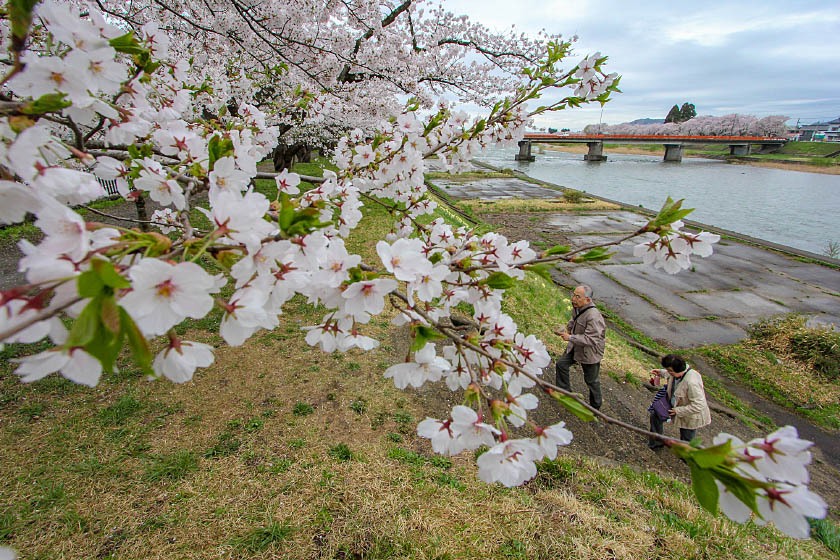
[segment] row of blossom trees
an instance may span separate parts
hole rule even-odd
[[[563,69],[572,44],[555,37],[498,36],[440,9],[430,11],[428,26],[411,1],[180,2],[142,1],[79,6],[55,0],[12,0],[2,18],[4,73],[0,109],[0,224],[17,224],[31,215],[44,237],[37,243],[19,241],[25,284],[3,291],[0,300],[0,343],[30,344],[49,339],[53,347],[17,360],[16,373],[27,383],[55,373],[91,387],[112,371],[123,348],[147,375],[184,383],[213,363],[215,348],[177,336],[175,326],[221,308],[220,336],[231,346],[243,345],[254,333],[280,325],[285,304],[296,295],[327,310],[319,323],[307,327],[306,341],[328,352],[377,347],[365,326],[390,303],[397,309],[396,324],[410,325],[411,356],[384,372],[400,388],[441,381],[464,397],[447,418],[423,420],[417,428],[437,452],[452,454],[489,446],[477,461],[480,478],[518,486],[534,476],[537,462],[572,440],[563,423],[541,427],[528,418],[541,393],[583,419],[605,421],[647,436],[648,431],[612,419],[541,377],[550,359],[543,342],[520,329],[500,307],[505,290],[529,271],[548,276],[548,267],[560,261],[588,262],[608,258],[608,246],[643,236],[635,254],[672,274],[691,266],[690,256],[709,256],[717,235],[682,231],[682,203],[668,200],[657,217],[619,241],[575,248],[561,245],[542,252],[494,233],[482,234],[427,218],[437,204],[424,185],[424,158],[436,157],[455,172],[487,145],[515,142],[534,115],[609,99],[619,80],[601,69],[606,59],[597,53]],[[690,465],[698,498],[705,508],[742,520],[751,513],[800,538],[809,534],[805,516],[824,517],[826,504],[808,489],[809,443],[789,428],[745,444],[725,434],[705,448],[658,436]],[[318,119],[346,116],[349,131],[338,140],[333,159],[340,170],[315,179],[289,172],[257,173],[257,164],[271,155],[285,126],[317,127]],[[149,198],[164,208],[151,216],[155,231],[86,221],[76,210],[103,194],[97,178],[113,180],[126,199]],[[360,222],[364,204],[382,205],[395,217],[393,231],[376,245],[378,260],[370,263],[347,251],[344,240]],[[488,107],[474,118],[445,103],[431,104],[429,96],[445,85]],[[450,310],[459,303],[470,307],[475,328],[465,332],[451,329]],[[273,179],[276,188],[269,197],[253,189],[256,178]],[[468,47],[487,57],[485,65],[462,59]],[[557,101],[532,107],[546,91],[561,92]],[[211,225],[201,229],[193,223],[194,212],[203,212]],[[396,99],[407,91],[415,95],[400,107]]]
[[[597,124],[587,125],[584,129],[585,134],[632,135],[657,135],[738,136],[784,137],[786,132],[786,122],[789,117],[776,115],[759,118],[749,115],[731,114],[719,117],[709,116],[700,116],[680,123],[648,124],[644,125],[625,123],[615,125]]]

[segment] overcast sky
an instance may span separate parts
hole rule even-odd
[[[445,7],[456,13],[463,13],[497,31],[515,25],[518,31],[562,33],[565,37],[580,36],[574,51],[581,56],[597,51],[608,56],[607,71],[621,74],[621,92],[603,108],[603,123],[615,124],[641,118],[664,118],[672,105],[693,102],[699,115],[750,114],[758,117],[783,114],[804,124],[840,118],[840,1],[795,0],[727,1],[708,0],[703,2],[592,0],[442,0]],[[535,123],[539,126],[569,127],[575,130],[599,121],[600,106],[564,111]]]

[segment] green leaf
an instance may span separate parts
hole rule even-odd
[[[595,416],[594,413],[579,401],[573,397],[557,392],[553,392],[552,397],[560,403],[566,409],[580,419],[587,422],[595,420]]]
[[[549,266],[543,263],[532,265],[524,266],[524,270],[532,272],[544,279],[548,282],[553,282],[550,271],[551,269]]]
[[[485,279],[480,282],[480,284],[486,285],[494,289],[508,289],[514,286],[516,281],[515,279],[501,272],[493,272]]]
[[[81,274],[77,279],[77,284],[79,295],[85,298],[95,298],[101,294],[105,286],[105,284],[95,270],[90,270]]]
[[[425,346],[427,342],[447,338],[442,334],[433,328],[423,325],[414,325],[412,329],[414,337],[411,347],[411,351],[414,352],[421,350]]]
[[[213,135],[208,143],[209,157],[209,169],[213,169],[214,165],[217,160],[230,155],[233,154],[233,141],[229,138],[223,138],[217,135]]]
[[[681,209],[683,199],[675,201],[668,196],[666,201],[655,218],[649,224],[649,228],[654,229],[664,227],[682,219],[693,211],[693,209]]]
[[[104,328],[114,334],[120,333],[121,327],[119,308],[114,297],[112,296],[102,297],[102,302],[100,314],[101,323]]]
[[[138,327],[129,314],[120,306],[120,315],[122,330],[127,337],[135,362],[147,375],[155,375],[151,366],[152,362],[152,354],[147,341]]]
[[[729,455],[731,451],[731,440],[725,442],[716,446],[691,451],[691,459],[700,467],[706,469],[714,467],[723,463]]]
[[[692,486],[694,493],[702,507],[712,514],[717,514],[719,493],[714,477],[711,473],[698,465],[692,461],[688,461],[691,470]]]
[[[84,347],[94,339],[101,321],[101,298],[97,297],[90,301],[80,314],[71,327],[69,335],[65,345],[70,348],[77,347]]]
[[[113,333],[100,324],[94,337],[83,349],[101,362],[104,371],[111,372],[114,370],[114,365],[121,349],[123,337],[121,332]]]
[[[40,0],[9,0],[8,5],[12,35],[16,40],[21,41],[28,35],[32,20],[33,9]]]
[[[123,289],[131,286],[130,282],[116,271],[113,265],[110,261],[99,259],[93,259],[91,263],[93,269],[103,283],[105,285],[115,289]]]
[[[51,112],[56,112],[70,106],[72,103],[66,100],[66,94],[62,93],[49,93],[25,104],[21,108],[21,113],[28,115],[39,115]]]
[[[723,484],[725,488],[755,513],[760,516],[757,506],[756,496],[755,491],[743,478],[727,469],[723,469],[719,467],[710,471],[716,479],[717,479]]]
[[[545,256],[549,256],[557,254],[565,254],[571,251],[571,247],[567,245],[556,245],[548,249],[544,254]]]
[[[125,34],[111,39],[109,41],[110,46],[119,52],[131,55],[139,55],[148,54],[148,49],[144,48],[132,31]]]
[[[613,255],[606,247],[597,247],[592,249],[581,255],[574,257],[573,262],[591,262],[607,260]]]

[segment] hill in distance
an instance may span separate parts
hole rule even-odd
[[[631,121],[625,124],[636,125],[664,124],[664,119],[642,118]]]

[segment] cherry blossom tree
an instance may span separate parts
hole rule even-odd
[[[717,136],[744,136],[781,137],[785,135],[788,117],[778,115],[770,116],[759,119],[750,115],[729,114],[721,117],[707,116],[698,116],[682,122],[669,122],[662,124],[636,125],[628,123],[623,123],[615,125],[600,125],[600,133],[612,135],[659,135],[663,136],[682,135]],[[587,125],[583,133],[595,133],[599,125]]]
[[[424,187],[424,158],[437,156],[448,170],[459,171],[484,146],[517,141],[533,116],[593,102],[605,103],[618,84],[617,76],[602,71],[606,58],[596,53],[565,69],[572,42],[545,38],[542,53],[516,74],[499,58],[493,64],[510,73],[509,96],[495,100],[482,116],[472,117],[445,102],[437,103],[423,116],[424,101],[415,95],[396,111],[396,102],[383,103],[364,128],[354,128],[338,140],[333,156],[338,171],[316,178],[288,172],[258,173],[257,164],[272,153],[281,132],[268,118],[295,106],[313,114],[327,108],[314,99],[359,81],[385,97],[410,88],[411,79],[428,75],[407,70],[412,54],[437,43],[459,60],[465,39],[433,34],[407,16],[403,28],[394,23],[412,4],[334,2],[242,3],[131,3],[122,12],[102,2],[108,13],[56,1],[12,0],[1,24],[6,66],[0,108],[0,223],[18,223],[31,213],[44,238],[36,244],[20,241],[26,284],[2,292],[0,299],[0,343],[34,343],[48,338],[55,346],[17,360],[17,374],[27,383],[54,373],[91,387],[113,370],[120,350],[126,347],[147,375],[184,383],[213,362],[213,347],[179,337],[174,328],[185,320],[202,318],[216,306],[224,310],[219,333],[230,346],[243,345],[255,332],[279,326],[284,304],[297,294],[328,310],[318,324],[307,326],[306,342],[327,352],[374,348],[379,342],[365,334],[366,325],[391,302],[397,325],[408,325],[412,340],[410,357],[383,372],[399,388],[441,382],[464,397],[446,419],[425,419],[417,428],[438,453],[452,454],[489,446],[477,461],[479,478],[513,487],[533,478],[538,460],[552,457],[573,438],[563,423],[540,427],[528,415],[545,395],[582,419],[602,421],[661,440],[689,464],[700,504],[740,521],[752,515],[800,538],[804,516],[824,517],[826,504],[807,488],[808,443],[790,427],[745,444],[724,435],[710,447],[688,444],[613,419],[541,377],[550,359],[544,343],[521,330],[501,308],[504,292],[529,271],[544,275],[558,261],[591,262],[609,258],[609,247],[642,235],[636,253],[671,274],[690,266],[691,256],[709,257],[718,236],[682,230],[681,220],[691,211],[669,199],[655,218],[619,241],[574,248],[560,245],[542,252],[494,233],[482,234],[428,217],[437,204]],[[97,178],[113,180],[125,198],[148,197],[163,207],[150,220],[156,232],[86,221],[73,209],[102,195]],[[384,206],[395,218],[393,232],[376,245],[378,260],[370,263],[347,251],[344,240],[360,222],[363,204]],[[376,39],[396,65],[402,52],[407,62],[392,75],[377,66],[367,48]],[[447,320],[454,305],[472,308],[473,330],[456,331]],[[481,29],[437,10],[432,19],[465,30]],[[529,109],[550,88],[565,92],[559,101]],[[252,188],[255,179],[272,179],[277,189],[268,197]],[[389,52],[399,28],[411,50]],[[481,76],[466,62],[458,74],[465,84]],[[190,219],[192,210],[204,213],[210,227],[197,228]],[[201,52],[226,55],[224,65],[200,59]],[[260,99],[282,109],[268,113],[255,105]],[[164,348],[153,356],[150,340],[164,338]],[[471,97],[489,90],[465,85]],[[318,51],[323,65],[307,56]]]

